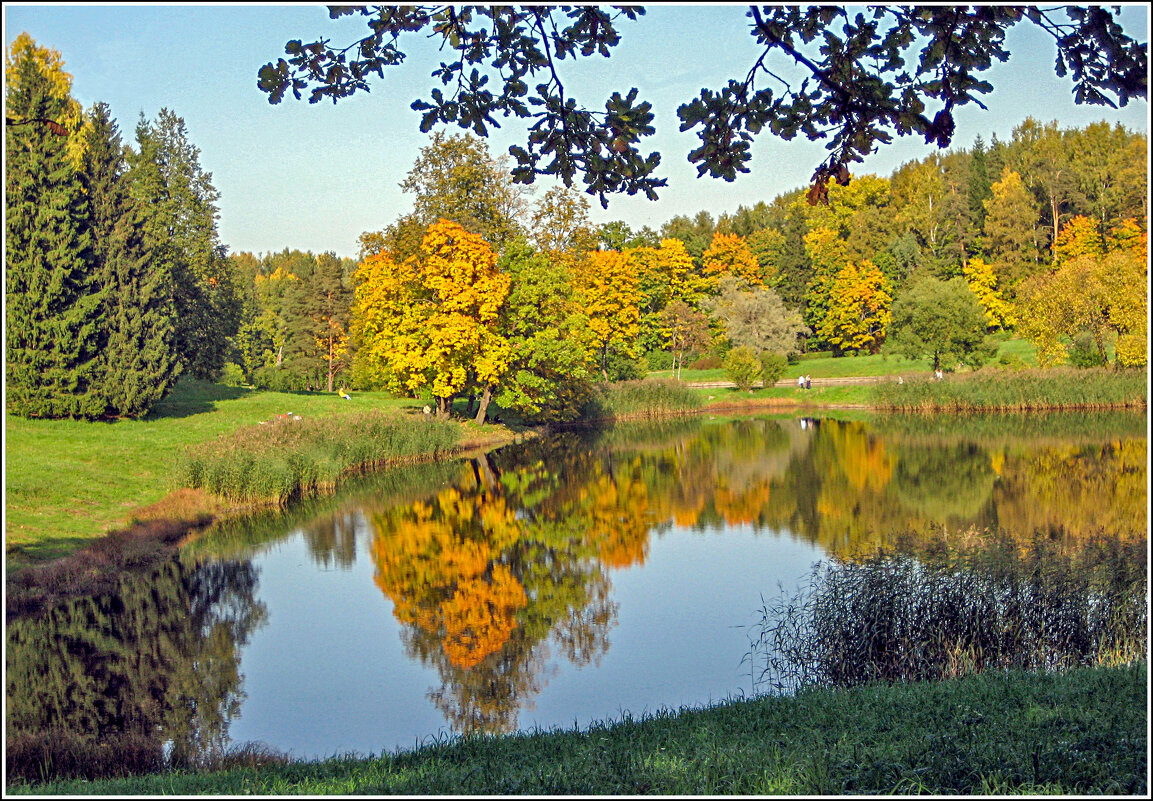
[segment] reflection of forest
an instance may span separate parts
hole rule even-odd
[[[652,535],[675,525],[700,531],[739,524],[791,533],[840,556],[869,553],[907,541],[907,534],[970,527],[995,529],[1024,543],[1038,530],[1060,532],[1073,541],[1087,541],[1095,532],[1144,537],[1146,443],[1142,424],[1129,437],[1079,439],[1077,445],[1056,445],[1050,437],[1036,444],[1002,435],[994,440],[934,439],[923,431],[881,434],[868,422],[830,420],[807,421],[748,418],[720,423],[677,424],[636,438],[623,426],[598,439],[567,433],[501,451],[466,465],[458,480],[428,498],[371,513],[376,582],[394,604],[409,653],[438,668],[444,684],[430,695],[458,731],[507,731],[515,729],[518,711],[544,688],[554,648],[578,666],[605,654],[616,615],[607,570],[644,564]],[[351,519],[326,518],[326,537],[312,532],[309,545],[315,550],[329,537],[333,559],[349,558]]]
[[[227,744],[229,723],[238,712],[242,696],[239,651],[265,619],[266,608],[254,599],[258,577],[249,562],[222,561],[191,565],[175,560],[145,576],[125,575],[116,594],[68,602],[36,617],[10,621],[7,627],[7,737],[28,743],[64,735],[95,741],[147,743],[158,759],[167,741],[173,765],[195,765],[203,753],[221,750]]]

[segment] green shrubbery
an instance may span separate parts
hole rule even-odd
[[[424,457],[433,458],[457,445],[460,429],[456,423],[373,412],[336,418],[306,419],[286,415],[190,449],[181,466],[181,482],[186,486],[203,489],[233,501],[283,503],[291,498],[330,488],[347,472]]]
[[[724,359],[723,364],[727,377],[736,385],[739,390],[749,390],[761,374],[761,363],[755,352],[751,348],[744,346],[739,346],[729,350]]]

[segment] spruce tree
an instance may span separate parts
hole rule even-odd
[[[289,370],[304,375],[318,390],[323,383],[329,393],[333,391],[335,378],[347,363],[349,315],[354,293],[343,281],[343,263],[332,253],[323,253],[317,258],[314,269],[308,272],[301,271],[300,280],[292,284],[285,297],[285,320],[288,330],[286,353]]]
[[[181,368],[175,348],[175,314],[172,296],[172,275],[168,248],[149,246],[145,231],[145,205],[130,196],[127,163],[119,129],[105,104],[97,103],[90,112],[87,147],[82,161],[92,211],[91,222],[95,253],[101,279],[107,291],[105,312],[106,344],[103,350],[100,381],[110,414],[141,418],[171,389]]]
[[[77,169],[67,155],[70,134],[55,124],[69,112],[71,100],[58,86],[62,73],[50,77],[27,48],[15,55],[8,72],[5,101],[7,162],[6,179],[6,370],[7,404],[9,412],[26,417],[99,417],[105,413],[104,398],[98,387],[102,338],[103,289],[96,273],[89,227],[89,206]]]
[[[241,303],[225,248],[219,241],[216,225],[218,192],[211,183],[211,175],[200,168],[198,149],[189,141],[184,120],[166,108],[161,110],[153,125],[141,118],[136,131],[139,151],[132,158],[134,196],[148,205],[146,236],[150,247],[170,249],[173,293],[176,312],[176,346],[184,369],[199,378],[215,380],[229,352],[229,338],[238,331]]]

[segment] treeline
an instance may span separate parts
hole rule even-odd
[[[240,298],[216,226],[218,193],[199,164],[199,150],[189,140],[184,120],[166,108],[152,122],[141,116],[135,130],[135,145],[125,143],[107,104],[97,103],[85,112],[70,95],[71,81],[58,52],[38,46],[27,34],[19,35],[6,55],[6,382],[8,411],[27,417],[141,417],[168,392],[181,372],[215,380],[222,367],[240,316]]]

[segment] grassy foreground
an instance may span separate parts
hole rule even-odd
[[[272,764],[212,773],[172,773],[119,779],[9,786],[8,793],[121,795],[202,794],[525,794],[898,794],[1086,794],[1143,795],[1147,790],[1146,665],[1083,669],[1061,674],[989,672],[952,681],[866,686],[841,690],[809,690],[799,695],[730,702],[709,708],[661,712],[577,731],[557,731],[436,743],[386,756]]]

